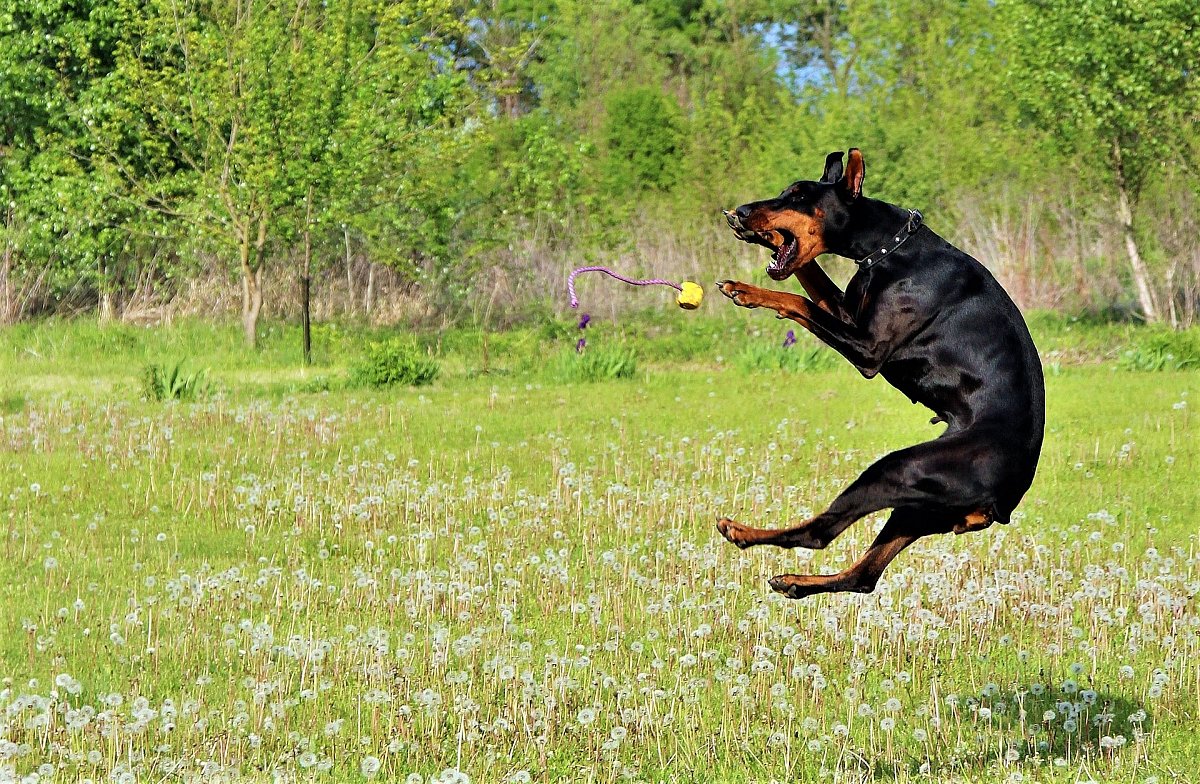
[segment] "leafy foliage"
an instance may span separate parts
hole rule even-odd
[[[637,372],[637,355],[634,348],[622,345],[603,345],[594,347],[588,346],[582,351],[567,350],[560,353],[554,373],[556,379],[563,382],[587,383],[601,381],[633,378]]]
[[[1019,85],[1018,101],[1038,123],[1077,149],[1098,145],[1103,156],[1116,144],[1122,151],[1126,176],[1135,188],[1164,160],[1178,163],[1180,148],[1192,137],[1185,128],[1194,120],[1200,94],[1193,68],[1200,59],[1200,8],[1189,0],[1136,0],[1114,4],[1105,0],[1004,0],[1009,40],[1014,50],[1009,72]]]
[[[805,372],[831,369],[844,362],[834,351],[820,346],[803,347],[799,346],[782,347],[777,345],[757,341],[749,343],[734,359],[734,365],[745,372],[781,371],[790,372]]]
[[[1042,255],[1072,283],[1085,263],[1099,266],[1109,280],[1096,286],[1099,308],[1123,304],[1130,283],[1109,258],[1121,241],[1090,246],[1111,228],[1113,179],[1127,180],[1134,209],[1127,236],[1142,245],[1162,309],[1183,323],[1200,313],[1200,270],[1170,260],[1192,258],[1200,117],[1200,9],[1189,0],[1142,0],[1114,5],[1102,0],[833,0],[709,3],[692,0],[512,0],[467,4],[449,0],[330,0],[320,3],[218,0],[23,0],[0,7],[0,318],[102,301],[150,281],[179,281],[213,256],[226,264],[240,293],[246,337],[255,341],[258,314],[302,257],[318,268],[355,256],[388,266],[443,319],[477,318],[500,293],[547,277],[564,252],[587,259],[621,253],[679,258],[681,266],[731,255],[712,247],[718,209],[777,191],[798,177],[812,177],[825,151],[856,145],[867,150],[870,194],[923,209],[940,232],[993,248],[991,263],[1015,265],[1036,280]],[[1039,247],[1028,254],[1006,235],[1012,216],[1024,213]],[[12,282],[33,280],[47,293],[36,303],[13,295]],[[544,289],[526,285],[531,300],[523,314],[549,310]]]
[[[397,385],[420,386],[432,383],[438,376],[440,368],[437,362],[422,351],[411,339],[393,338],[388,340],[370,343],[362,359],[351,367],[349,377],[351,385],[382,389]]]
[[[1132,346],[1120,355],[1118,366],[1126,370],[1147,371],[1178,370],[1200,368],[1200,335],[1194,330],[1179,332],[1156,330],[1139,336]]]
[[[613,93],[609,96],[604,134],[609,156],[607,167],[617,192],[649,190],[668,190],[678,179],[678,166],[682,151],[683,133],[679,107],[660,91],[647,87],[635,87]]]
[[[423,0],[412,17],[402,6],[380,0],[339,0],[298,6],[276,0],[257,4],[153,1],[131,16],[113,50],[114,63],[105,97],[85,135],[94,160],[102,161],[144,208],[168,218],[230,260],[240,279],[247,340],[255,343],[257,317],[263,301],[262,274],[273,254],[317,230],[340,237],[345,228],[381,207],[380,189],[403,189],[420,178],[420,165],[434,165],[417,152],[449,150],[438,143],[460,114],[463,80],[442,65],[447,35],[461,26],[447,1]],[[408,210],[389,213],[392,238],[410,225]]]
[[[202,399],[210,394],[211,388],[207,368],[196,371],[189,371],[184,368],[185,363],[181,360],[173,365],[161,365],[152,363],[145,366],[142,376],[142,384],[143,394],[147,399],[160,402],[171,400],[186,402]]]
[[[1114,4],[1103,0],[1003,0],[1012,57],[1009,70],[1017,89],[1018,102],[1038,126],[1057,140],[1061,152],[1099,161],[1118,195],[1116,215],[1122,226],[1133,281],[1142,315],[1150,323],[1163,319],[1158,300],[1176,298],[1169,279],[1166,292],[1154,292],[1135,226],[1141,195],[1154,178],[1163,179],[1164,173],[1195,162],[1195,124],[1200,111],[1200,88],[1195,77],[1195,64],[1200,58],[1200,6],[1189,0],[1136,0]],[[1187,294],[1189,308],[1197,296]]]

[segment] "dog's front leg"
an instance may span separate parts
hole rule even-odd
[[[817,305],[805,297],[794,294],[765,289],[741,282],[725,280],[718,282],[718,289],[740,307],[753,308],[763,307],[773,310],[782,318],[787,318],[799,321],[804,318],[809,318],[813,312],[819,309]]]
[[[834,316],[844,323],[850,323],[854,320],[844,305],[844,293],[829,277],[816,261],[811,261],[802,265],[794,274],[795,278],[799,281],[811,301],[818,307]]]
[[[873,341],[854,324],[844,322],[803,296],[761,288],[748,284],[727,280],[718,282],[719,290],[741,307],[754,308],[762,307],[774,310],[780,318],[794,320],[821,340],[844,356],[865,376],[869,378],[877,374],[881,361],[876,361]]]

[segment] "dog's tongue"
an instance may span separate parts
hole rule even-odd
[[[785,242],[777,248],[772,254],[773,263],[772,266],[782,261],[790,252],[791,242]]]

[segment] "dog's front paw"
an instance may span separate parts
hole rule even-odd
[[[732,300],[739,306],[749,308],[759,307],[761,303],[756,295],[758,289],[748,284],[727,280],[717,282],[717,286],[721,293]]]

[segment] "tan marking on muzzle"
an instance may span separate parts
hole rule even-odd
[[[828,250],[823,236],[824,212],[817,208],[812,215],[792,210],[772,211],[761,209],[756,211],[742,221],[742,225],[751,230],[767,236],[776,250],[783,245],[784,239],[778,229],[784,229],[797,240],[797,255],[793,264],[805,264]]]
[[[774,226],[785,229],[796,238],[798,245],[796,263],[801,264],[808,263],[827,250],[823,234],[823,224],[824,212],[818,209],[811,215],[789,210],[778,213]]]

